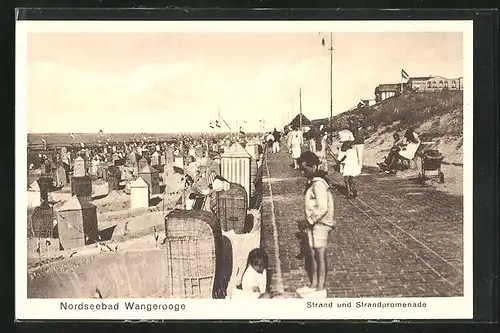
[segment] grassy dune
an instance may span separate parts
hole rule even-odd
[[[382,127],[388,128],[388,130],[403,130],[411,126],[418,127],[432,120],[435,124],[431,127],[427,126],[424,133],[419,133],[430,136],[435,136],[448,135],[461,136],[463,131],[462,123],[463,105],[463,92],[459,91],[444,91],[441,92],[408,93],[400,96],[389,98],[374,106],[357,108],[340,114],[333,118],[333,122],[338,125],[343,123],[347,117],[358,116],[364,118],[364,127],[368,128],[370,134],[374,134]],[[454,115],[448,119],[454,122],[443,127],[439,122],[440,117],[447,116]]]
[[[371,166],[375,166],[377,162],[381,161],[388,152],[393,143],[392,134],[397,132],[402,134],[408,127],[413,127],[423,141],[431,141],[437,143],[433,146],[444,155],[443,170],[446,179],[445,184],[432,184],[438,188],[453,194],[461,194],[463,181],[462,169],[463,159],[463,91],[444,91],[442,92],[416,93],[409,93],[388,99],[376,105],[369,107],[357,108],[338,115],[333,120],[334,126],[339,126],[346,123],[347,118],[354,117],[362,118],[364,126],[367,130],[368,137],[365,142],[364,164]],[[413,169],[414,173],[419,171]]]

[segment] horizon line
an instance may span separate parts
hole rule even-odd
[[[188,134],[216,134],[235,133],[239,134],[240,132],[235,131],[213,132],[201,132],[203,131],[195,132],[191,131],[191,132],[187,131],[185,132],[112,132],[104,133],[103,137],[104,136],[109,135],[130,134],[145,135],[143,134],[150,135],[167,135]],[[28,132],[27,135],[70,135],[72,134],[77,135],[82,134],[87,135],[91,134],[96,135],[101,135],[97,132],[39,132]],[[244,133],[261,133],[262,131],[244,131]]]

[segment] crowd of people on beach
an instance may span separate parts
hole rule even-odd
[[[241,143],[243,147],[249,140],[256,140],[267,147],[265,153],[279,154],[284,146],[290,155],[293,169],[301,171],[308,181],[304,193],[304,213],[307,226],[306,231],[310,252],[306,254],[312,259],[312,278],[310,284],[295,291],[301,298],[323,298],[327,297],[325,287],[327,262],[326,253],[329,235],[336,225],[331,182],[328,175],[338,171],[343,177],[346,190],[346,197],[350,199],[358,196],[355,178],[361,174],[363,167],[363,156],[366,133],[360,122],[350,120],[349,125],[335,131],[323,125],[311,128],[307,133],[308,140],[305,139],[303,130],[297,126],[286,127],[282,133],[276,129],[263,135],[253,135],[238,133],[231,134],[218,138],[182,138],[177,141],[116,143],[91,147],[63,147],[54,154],[42,153],[29,160],[29,169],[35,169],[47,163],[63,165],[69,172],[75,156],[83,156],[95,166],[99,163],[121,165],[130,172],[130,178],[136,177],[137,167],[133,168],[138,159],[134,155],[145,158],[150,164],[154,155],[163,156],[169,151],[174,158],[182,156],[185,161],[181,168],[187,170],[190,163],[207,164],[207,160],[213,160],[236,142]],[[267,281],[268,258],[264,250],[259,248],[249,252],[247,267],[243,274],[241,282],[233,294],[233,298],[271,298]],[[189,177],[193,192],[206,196],[209,200],[207,210],[215,211],[213,193],[229,190],[231,184],[214,169],[204,173],[196,172]],[[398,134],[394,135],[394,145],[386,159],[380,163],[380,168],[390,170],[400,156],[411,161],[421,141],[413,130],[408,129],[401,140]],[[329,165],[328,158],[334,161],[333,165]]]
[[[300,253],[297,258],[308,257],[311,263],[310,284],[296,290],[297,294],[304,298],[327,298],[325,285],[327,270],[326,250],[328,246],[329,235],[337,223],[334,213],[334,204],[330,181],[328,177],[329,169],[328,160],[330,156],[334,161],[334,165],[331,171],[340,172],[344,180],[347,199],[356,198],[358,194],[354,179],[361,174],[363,167],[363,161],[364,145],[367,134],[360,121],[350,120],[347,125],[334,132],[322,125],[317,128],[313,127],[306,133],[309,140],[309,145],[307,150],[302,153],[305,142],[302,130],[297,126],[288,129],[285,134],[288,151],[293,161],[293,168],[301,171],[308,180],[304,194],[304,206],[306,225],[305,231],[308,242],[308,253]],[[420,140],[414,129],[409,128],[401,139],[398,133],[394,134],[395,143],[385,160],[378,165],[387,172],[395,168],[395,164],[402,160],[411,161],[420,145]],[[327,139],[331,134],[332,140]]]

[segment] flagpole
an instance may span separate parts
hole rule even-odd
[[[401,86],[400,95],[404,94],[403,93],[403,73],[401,70],[400,81]]]
[[[333,44],[333,34],[334,33],[330,32],[330,45],[328,49],[330,53],[330,105],[330,110],[329,125],[330,127],[332,122],[333,116],[333,49],[334,51]],[[333,142],[333,133],[330,133],[330,142]],[[325,46],[325,40],[326,39],[322,38],[322,46]]]
[[[299,107],[300,111],[299,122],[300,129],[302,132],[302,109],[301,92],[301,88],[299,88]]]
[[[329,47],[330,55],[330,115],[329,124],[331,127],[331,124],[333,116],[333,41],[332,32],[330,32],[330,49]],[[330,142],[331,141],[332,143],[333,134],[331,134]]]
[[[290,109],[287,110],[286,122],[285,122],[287,126],[289,124],[290,116]],[[292,113],[293,115],[293,96],[290,102],[291,105],[290,105]]]
[[[409,76],[407,72],[403,69],[401,69],[401,94],[403,94],[404,90],[404,86],[403,79],[408,80],[409,80],[410,77]]]

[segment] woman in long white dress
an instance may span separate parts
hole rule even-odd
[[[288,145],[289,147],[289,151],[291,154],[292,158],[294,162],[294,169],[297,170],[299,169],[298,160],[301,154],[301,148],[303,144],[303,136],[301,130],[300,132],[298,128],[296,125],[291,133],[290,133]]]

